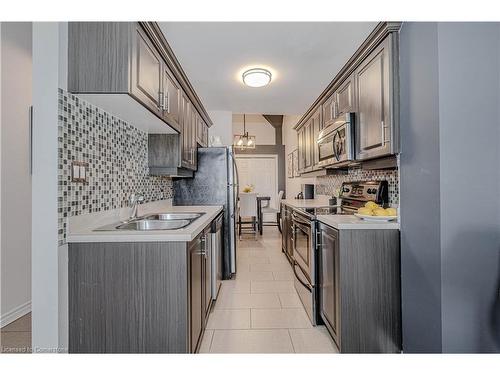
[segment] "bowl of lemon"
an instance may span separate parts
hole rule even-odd
[[[364,207],[360,207],[354,215],[359,218],[369,221],[391,221],[397,219],[397,208],[384,208],[372,201],[368,201]]]

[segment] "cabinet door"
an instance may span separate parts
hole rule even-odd
[[[389,40],[387,39],[372,52],[358,68],[355,73],[358,114],[356,121],[356,159],[367,159],[390,154],[391,150],[390,144],[391,140],[390,92],[389,69],[390,60],[389,45]]]
[[[136,40],[134,62],[132,88],[132,93],[144,104],[152,111],[160,115],[162,114],[160,99],[162,88],[162,70],[163,68],[162,59],[141,28],[137,28],[135,36]]]
[[[212,271],[211,263],[213,254],[212,255],[212,250],[210,238],[210,234],[208,231],[205,236],[202,240],[204,248],[204,284],[204,326],[207,320],[210,309],[212,300],[212,291],[211,287]]]
[[[311,143],[313,158],[313,169],[318,169],[320,168],[319,163],[319,148],[317,142],[319,135],[320,131],[322,130],[321,123],[321,108],[318,108],[312,118],[313,125],[313,135]]]
[[[354,95],[353,91],[354,86],[353,81],[353,75],[344,81],[340,87],[336,90],[335,95],[335,117],[337,118],[341,116],[346,114],[346,113],[354,111]]]
[[[335,93],[334,93],[323,103],[322,108],[323,123],[323,127],[326,127],[330,125],[334,122],[335,116],[334,111]]]
[[[191,103],[191,128],[190,157],[190,169],[195,170],[196,170],[197,164],[197,136],[196,131],[198,114],[196,109]]]
[[[190,316],[191,338],[191,352],[195,352],[197,348],[199,339],[202,333],[204,321],[203,292],[204,283],[203,274],[202,235],[200,235],[189,244],[190,268]]]
[[[338,231],[325,225],[320,224],[319,228],[320,232],[319,289],[320,313],[327,327],[338,346],[340,347],[340,289],[339,244],[339,240]]]
[[[182,167],[190,169],[192,168],[192,157],[193,159],[192,150],[192,117],[191,104],[184,93],[182,96],[182,131],[181,135],[182,139],[181,161]]]
[[[303,174],[304,170],[304,156],[305,158],[304,151],[304,128],[302,128],[298,131],[297,135],[298,139],[298,172]]]
[[[309,172],[312,166],[312,155],[311,138],[312,122],[310,119],[309,122],[305,125],[304,132],[304,170]]]
[[[172,120],[176,122],[175,126],[179,127],[180,90],[179,86],[171,74],[169,69],[164,65],[163,72],[163,101],[164,99],[163,108],[164,112],[167,116],[166,121]]]

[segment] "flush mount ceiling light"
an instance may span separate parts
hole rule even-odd
[[[262,87],[267,85],[271,82],[272,76],[271,72],[269,70],[262,68],[252,68],[243,72],[242,77],[243,81],[247,86],[254,87]]]

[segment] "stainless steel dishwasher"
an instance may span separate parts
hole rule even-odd
[[[223,231],[224,226],[223,215],[222,213],[213,221],[211,230],[212,254],[212,276],[211,280],[212,292],[212,296],[213,300],[216,300],[221,285],[222,275],[222,252],[224,245],[224,235]]]

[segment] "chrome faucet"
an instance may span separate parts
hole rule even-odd
[[[144,197],[142,193],[131,193],[128,200],[129,205],[132,209],[132,214],[131,212],[130,220],[138,219],[137,218],[138,204],[143,203],[144,201]]]

